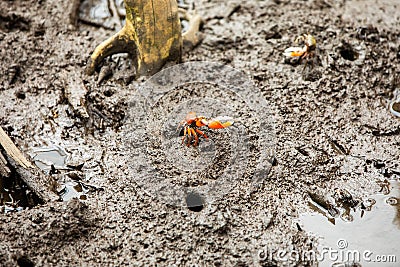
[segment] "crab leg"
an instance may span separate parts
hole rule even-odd
[[[195,130],[192,128],[191,127],[191,131],[195,139],[195,142],[193,146],[197,146],[199,141],[198,135],[197,135]]]
[[[195,131],[202,136],[207,139],[208,139],[208,136],[203,132],[197,129]]]
[[[184,133],[182,139],[182,144],[183,144],[186,137],[187,132],[187,128],[185,125],[184,129]]]
[[[187,146],[189,147],[191,143],[192,139],[193,141],[192,134],[192,130],[189,126],[187,130],[188,135],[188,139]]]

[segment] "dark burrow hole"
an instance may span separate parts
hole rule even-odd
[[[30,259],[25,256],[22,256],[18,258],[17,261],[18,266],[23,267],[33,267],[34,265],[34,264]]]
[[[114,95],[114,91],[110,89],[108,89],[104,91],[104,95],[107,97],[112,97],[110,96]]]
[[[354,61],[354,60],[358,59],[359,55],[359,53],[355,51],[351,44],[344,42],[343,42],[341,47],[339,49],[340,55],[345,59],[350,61]]]
[[[191,192],[187,194],[186,198],[186,202],[188,209],[194,212],[200,212],[204,207],[204,201],[202,197],[197,193],[193,193]]]

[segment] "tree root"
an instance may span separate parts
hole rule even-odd
[[[91,76],[105,57],[120,53],[127,53],[131,55],[136,69],[136,77],[152,75],[157,72],[168,62],[180,62],[181,60],[183,39],[185,44],[189,44],[193,47],[199,43],[200,39],[197,35],[201,22],[201,16],[185,14],[185,18],[189,20],[189,29],[186,33],[182,35],[180,22],[178,12],[178,6],[176,0],[125,0],[126,14],[126,24],[119,32],[102,43],[96,48],[90,58],[86,68],[86,73]]]

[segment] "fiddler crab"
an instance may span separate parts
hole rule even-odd
[[[200,128],[206,126],[210,129],[221,129],[226,128],[230,126],[234,123],[233,118],[226,116],[221,116],[214,118],[207,118],[204,116],[196,116],[196,112],[189,112],[184,120],[179,123],[177,130],[181,127],[183,127],[183,131],[182,144],[186,144],[189,148],[190,144],[194,147],[198,146],[199,142],[199,135],[203,136],[206,140],[209,137],[202,131],[198,129]]]
[[[299,61],[303,59],[307,59],[307,60],[313,57],[314,57],[314,52],[316,48],[316,40],[312,35],[308,34],[304,34],[296,38],[295,42],[299,44],[300,41],[304,43],[304,47],[290,47],[285,50],[283,54],[285,57],[291,59],[291,58],[295,58]]]

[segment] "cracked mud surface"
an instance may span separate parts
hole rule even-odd
[[[124,56],[105,61],[104,66],[114,70],[112,77],[98,84],[97,76],[87,77],[82,75],[88,57],[97,44],[112,34],[112,30],[91,26],[81,22],[75,27],[69,23],[72,8],[68,1],[0,1],[0,124],[24,152],[32,152],[34,148],[59,145],[69,153],[68,164],[75,165],[84,163],[79,179],[90,185],[87,200],[49,203],[19,212],[0,214],[0,265],[13,266],[18,262],[29,261],[38,266],[61,265],[181,265],[264,266],[285,265],[280,260],[260,260],[259,249],[304,251],[317,249],[316,238],[297,223],[299,214],[311,211],[308,205],[310,192],[320,195],[333,195],[336,188],[346,190],[356,199],[362,199],[380,191],[383,180],[398,181],[400,173],[400,119],[388,110],[387,103],[400,89],[400,24],[399,3],[390,0],[372,2],[366,7],[363,1],[197,1],[196,8],[205,21],[203,43],[184,55],[183,61],[211,61],[221,63],[245,72],[253,81],[271,107],[271,120],[275,122],[276,139],[275,152],[276,162],[260,187],[255,190],[251,188],[250,169],[223,199],[207,205],[198,213],[185,208],[167,205],[147,194],[130,178],[125,175],[126,163],[120,150],[125,112],[141,81],[131,81],[131,71]],[[317,38],[317,50],[313,68],[283,63],[282,51],[294,44],[295,37],[308,32]],[[86,98],[89,119],[72,109],[65,97],[66,88],[72,84],[82,85],[89,91]],[[158,115],[175,108],[177,99],[171,95],[158,105]],[[250,160],[255,160],[264,149],[257,147],[255,137],[249,141],[253,146]],[[61,172],[57,177],[61,183],[72,179]],[[299,261],[289,265],[309,265],[314,263]],[[241,104],[235,100],[231,107],[240,108]],[[181,184],[191,184],[192,180],[179,180]],[[218,167],[224,165],[226,159],[222,158]],[[152,154],[152,160],[156,161],[157,154]],[[188,94],[182,89],[177,94]],[[156,143],[156,152],[161,153]]]

